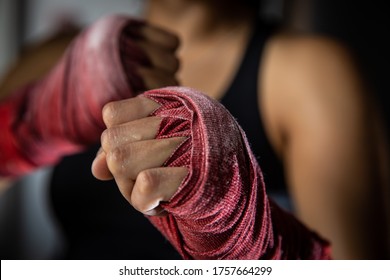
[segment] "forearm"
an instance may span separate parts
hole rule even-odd
[[[0,178],[0,195],[10,187],[12,183],[12,181],[4,178]]]
[[[291,137],[289,151],[286,155],[286,165],[289,183],[296,207],[296,213],[303,222],[331,241],[334,259],[379,259],[386,258],[386,246],[387,238],[385,201],[386,197],[380,177],[381,166],[375,151],[377,145],[374,140],[375,138],[370,126],[369,115],[357,116],[345,116],[340,113],[339,120],[328,124],[317,125],[324,131],[316,134],[300,132],[296,134],[295,138]],[[353,118],[359,124],[351,126],[352,121],[343,124],[344,119]]]
[[[148,59],[132,40],[133,35],[125,30],[130,26],[139,26],[140,23],[126,17],[115,16],[102,19],[83,31],[71,44],[52,70],[41,79],[28,84],[16,90],[0,103],[0,129],[4,135],[0,140],[0,176],[18,176],[23,175],[41,166],[53,164],[65,155],[77,152],[100,139],[100,135],[104,128],[101,112],[104,105],[108,102],[134,96],[140,91],[144,89],[143,81],[134,69],[134,65],[148,64]]]
[[[36,81],[40,79],[49,72],[58,61],[70,43],[78,34],[78,30],[72,30],[60,32],[47,40],[31,45],[25,46],[16,61],[12,63],[5,75],[1,78],[0,87],[0,100],[1,100],[17,89],[33,81]]]

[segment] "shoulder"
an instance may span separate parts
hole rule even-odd
[[[265,49],[269,54],[289,56],[294,55],[294,57],[309,58],[313,59],[318,58],[318,54],[325,54],[328,56],[337,57],[341,57],[345,59],[351,59],[351,50],[343,42],[332,37],[319,34],[305,33],[284,31],[280,31],[274,34],[267,42]]]
[[[350,49],[339,41],[333,39],[328,37],[309,35],[287,34],[278,34],[270,39],[266,45],[263,58],[262,72],[264,73],[263,78],[273,78],[276,76],[279,80],[283,79],[284,82],[292,82],[292,79],[298,86],[297,82],[304,82],[303,85],[308,86],[312,83],[324,83],[332,80],[341,82],[340,79],[350,81],[359,76],[358,67]]]
[[[271,132],[271,137],[280,140],[274,140],[281,142],[282,135],[289,137],[298,133],[303,135],[317,127],[328,128],[330,133],[337,133],[336,129],[342,130],[352,123],[363,120],[368,114],[367,98],[368,96],[359,71],[356,61],[348,47],[342,43],[331,38],[321,36],[289,34],[278,34],[271,38],[265,46],[262,65],[259,74],[259,88],[263,117]],[[346,120],[343,122],[337,121],[341,119]]]

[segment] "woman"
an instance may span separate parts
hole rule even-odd
[[[280,32],[273,26],[257,19],[258,3],[251,1],[239,4],[234,1],[161,1],[150,1],[146,14],[146,20],[178,35],[181,42],[179,52],[180,66],[177,76],[181,85],[193,87],[222,102],[238,121],[245,131],[261,166],[269,195],[284,198],[288,191],[294,206],[294,214],[308,227],[330,241],[334,258],[351,259],[386,258],[388,253],[384,245],[387,237],[381,186],[387,175],[380,166],[387,159],[381,159],[386,153],[380,153],[381,133],[379,121],[352,59],[343,46],[327,38]],[[69,258],[173,258],[178,256],[141,215],[131,211],[116,189],[113,181],[98,183],[89,175],[89,162],[93,160],[98,146],[89,152],[66,158],[54,170],[52,184],[53,205],[69,240]],[[103,145],[104,152],[99,154],[93,165],[93,174],[101,179],[115,178],[126,199],[145,214],[159,214],[143,204],[147,199],[141,198],[135,201],[130,197],[136,189],[120,183],[123,175],[115,171],[115,165],[121,163],[106,159],[115,143],[108,139]],[[150,44],[143,44],[142,48],[149,54],[156,69],[152,73],[148,67],[138,69],[148,89],[175,83],[165,75],[161,75],[160,69],[169,64],[169,59]],[[186,175],[184,168],[169,176],[172,183],[165,196],[167,201],[173,195]],[[127,159],[129,171],[147,160],[143,153],[132,155],[140,160]],[[167,145],[166,150],[174,150],[180,142],[172,140]],[[139,141],[140,152],[154,149]],[[143,170],[138,170],[132,179],[136,182]],[[135,115],[133,120],[144,121],[142,116]],[[155,174],[154,180],[161,181],[161,174]],[[149,125],[152,135],[156,128]],[[129,123],[128,129],[138,129]],[[175,74],[172,67],[168,76]],[[142,106],[136,102],[134,106]]]
[[[375,128],[376,116],[365,88],[360,79],[356,66],[347,51],[335,41],[320,37],[295,35],[284,33],[270,35],[272,28],[262,25],[262,35],[268,39],[257,46],[258,57],[250,58],[258,63],[258,78],[257,99],[262,123],[254,116],[250,116],[251,109],[247,103],[241,107],[237,106],[239,111],[245,107],[245,112],[236,116],[251,140],[255,148],[260,139],[252,140],[251,129],[246,127],[243,118],[247,117],[248,126],[254,126],[253,122],[259,121],[258,128],[263,125],[265,133],[276,156],[265,149],[258,154],[269,193],[281,185],[282,172],[273,177],[280,170],[276,158],[282,159],[288,188],[292,196],[297,216],[310,228],[314,229],[332,242],[334,258],[386,258],[383,242],[386,238],[384,211],[379,183],[385,176],[379,172],[380,157],[386,156],[377,149],[381,131]],[[234,98],[225,93],[242,55],[255,26],[256,10],[248,6],[216,1],[155,1],[151,1],[147,17],[149,21],[178,34],[182,41],[180,56],[182,65],[178,75],[182,84],[199,89],[216,99]],[[234,100],[235,104],[246,97],[241,85]],[[252,134],[261,136],[261,130]],[[228,107],[234,116],[236,111]],[[260,53],[264,45],[264,52],[260,57]],[[275,166],[268,166],[275,161]],[[120,180],[120,175],[114,178]]]

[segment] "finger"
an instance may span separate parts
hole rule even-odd
[[[177,57],[173,53],[173,52],[162,48],[157,45],[152,43],[148,41],[137,41],[136,43],[145,53],[149,59],[152,65],[153,66],[167,72],[172,74],[176,72],[179,68],[179,61]]]
[[[150,41],[150,42],[168,50],[175,50],[178,48],[179,44],[179,39],[176,35],[158,27],[149,25],[142,25],[139,29],[139,34],[146,40]]]
[[[104,181],[113,179],[113,177],[110,171],[109,170],[106,160],[106,153],[102,150],[104,149],[100,148],[92,164],[91,169],[93,176],[98,179]]]
[[[123,197],[131,204],[131,198],[134,186],[134,181],[128,178],[124,177],[115,177],[115,180],[119,190]]]
[[[154,140],[147,140],[128,144],[121,147],[117,147],[112,150],[106,152],[107,164],[110,171],[116,179],[122,177],[128,178],[134,180],[142,170],[160,167],[164,164],[177,148],[186,138],[182,137],[171,138]]]
[[[169,86],[175,86],[179,84],[175,76],[170,73],[167,72],[160,69],[147,68],[145,67],[139,66],[136,70],[138,74],[142,77],[146,88],[149,89],[154,89]]]
[[[161,118],[153,116],[125,123],[120,125],[112,126],[104,131],[101,136],[101,143],[102,147],[106,152],[120,146],[133,142],[147,140],[151,140],[155,138],[161,123]]]
[[[103,120],[108,128],[113,126],[143,118],[148,116],[159,107],[159,104],[148,98],[141,96],[136,96],[138,97],[118,101],[110,102],[105,105],[102,110]]]
[[[165,201],[169,201],[176,192],[188,173],[188,169],[185,167],[164,167],[162,168],[155,168],[142,171],[137,177],[131,195],[131,203],[136,210],[148,215],[161,215],[163,210],[159,203]]]

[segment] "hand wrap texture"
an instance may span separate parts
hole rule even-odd
[[[106,17],[98,21],[85,30],[73,41],[55,67],[41,80],[30,84],[16,91],[0,105],[0,176],[15,176],[27,173],[40,166],[52,164],[59,160],[62,156],[79,151],[87,145],[99,141],[101,132],[105,129],[101,113],[102,108],[107,102],[131,97],[145,89],[142,80],[134,71],[134,65],[139,64],[149,65],[148,59],[132,40],[136,35],[133,28],[144,23],[122,16],[115,15]]]
[[[299,223],[294,217],[280,209],[267,197],[261,171],[247,141],[245,134],[227,110],[219,103],[194,90],[181,87],[171,87],[145,92],[144,95],[162,105],[152,114],[163,118],[157,138],[183,136],[188,138],[175,152],[164,166],[187,166],[190,172],[170,201],[161,205],[169,214],[165,217],[149,217],[151,221],[173,245],[185,259],[330,259],[329,245],[325,241]]]

